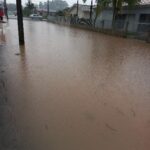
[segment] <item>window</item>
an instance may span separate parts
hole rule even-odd
[[[142,23],[150,23],[150,14],[142,14],[141,13],[139,22]]]

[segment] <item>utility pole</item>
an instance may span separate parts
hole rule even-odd
[[[49,16],[49,0],[47,2],[47,16]]]
[[[7,4],[6,0],[4,0],[4,10],[7,20],[10,19],[8,17],[8,13]]]
[[[21,0],[16,0],[17,12],[18,26],[18,31],[19,39],[19,43],[20,45],[24,45],[24,34],[23,21],[22,5],[22,4]]]
[[[93,0],[91,0],[90,13],[90,19],[92,22],[92,18],[93,8]]]
[[[77,17],[78,17],[79,5],[79,0],[77,0]]]

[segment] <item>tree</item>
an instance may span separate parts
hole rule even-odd
[[[97,19],[97,18],[102,11],[107,7],[108,7],[108,6],[111,2],[111,0],[96,0],[97,5],[96,6],[95,16],[94,23],[94,27]]]
[[[131,8],[137,4],[141,2],[141,0],[124,0],[124,2],[128,4],[129,8]]]
[[[128,5],[128,8],[131,8],[140,2],[142,0],[112,0],[113,8],[113,14],[112,27],[114,28],[116,17],[119,11],[121,11],[123,5],[126,4]]]
[[[56,15],[59,16],[65,16],[65,15],[64,11],[60,10],[57,12],[56,11]]]
[[[104,8],[106,8],[111,2],[111,0],[96,0],[96,7],[95,12],[94,25],[94,27],[97,19],[97,18]],[[92,19],[92,18],[93,12],[92,14],[93,8],[93,0],[91,0],[90,14],[90,19]],[[83,0],[84,4],[87,0]]]
[[[116,27],[115,26],[115,23],[116,17],[118,13],[121,9],[124,2],[124,0],[112,0],[113,9],[113,13],[112,24],[112,28]]]
[[[26,6],[30,11],[30,12],[35,8],[33,2],[32,4],[31,0],[28,0],[28,4],[27,2]]]
[[[140,2],[142,0],[125,0],[125,3],[129,4],[128,5],[128,14],[129,14],[130,9]],[[128,32],[129,18],[129,17],[127,14],[127,20],[125,30],[126,34]]]
[[[35,8],[34,4],[30,1],[32,0],[27,0],[29,1],[25,4],[27,5],[25,6],[23,11],[24,15],[28,17],[31,13],[32,14]]]
[[[68,3],[64,0],[52,0],[54,1],[50,1],[49,4],[49,9],[52,10],[57,10],[55,11],[63,10],[68,7]],[[47,3],[45,6],[45,4],[43,6],[46,10],[47,8]]]
[[[77,0],[77,14],[76,14],[78,18],[78,14],[79,6],[79,0]]]

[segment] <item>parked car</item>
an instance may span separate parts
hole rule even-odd
[[[36,14],[31,14],[30,17],[32,20],[42,20],[44,18],[40,15]]]

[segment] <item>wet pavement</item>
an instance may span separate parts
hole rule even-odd
[[[0,31],[0,112],[0,149],[3,150],[93,150],[150,150],[150,54],[150,45],[142,41],[120,38],[83,30],[79,29],[62,26],[45,22],[31,21],[24,21],[25,35],[26,44],[25,47],[18,47],[17,24],[16,20],[11,20],[4,28],[3,35]]]

